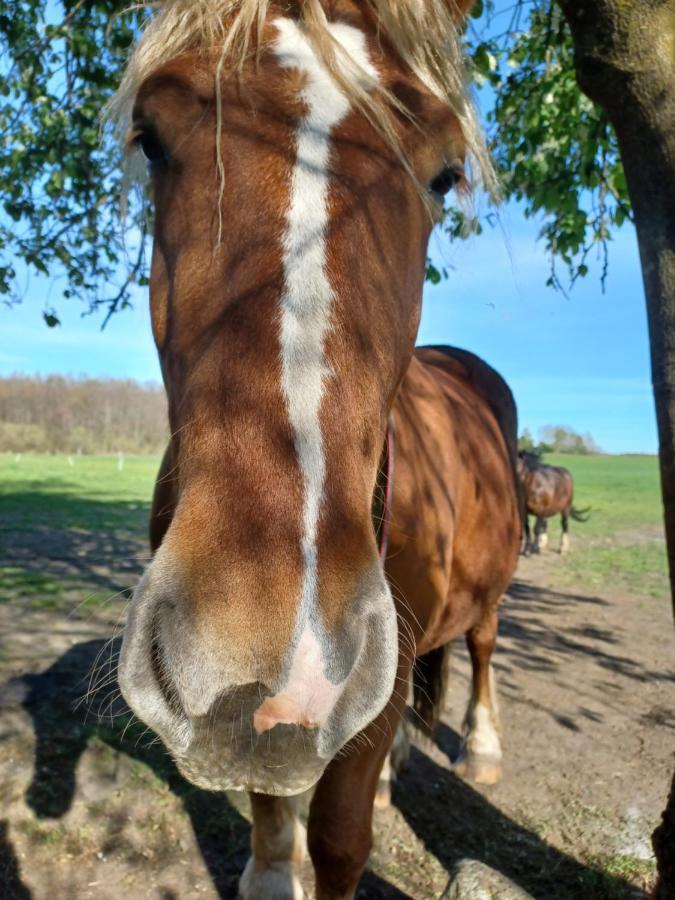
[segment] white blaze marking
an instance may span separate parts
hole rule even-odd
[[[273,49],[282,67],[301,71],[306,79],[299,95],[307,110],[297,127],[296,160],[292,174],[289,206],[283,243],[285,287],[281,297],[281,334],[282,390],[286,401],[304,488],[302,552],[304,571],[295,645],[295,653],[317,638],[304,633],[312,621],[318,585],[316,536],[325,480],[325,464],[320,412],[325,378],[331,374],[324,353],[325,336],[329,328],[333,293],[326,271],[326,231],[328,224],[328,198],[331,131],[349,113],[350,103],[315,54],[303,30],[293,19],[279,18],[274,21],[279,33]],[[340,55],[339,60],[349,77],[360,78],[364,86],[372,85],[378,74],[369,62],[364,33],[343,23],[332,23],[327,26],[334,38],[343,46],[354,65]],[[319,623],[314,621],[314,633],[321,632]]]
[[[323,659],[322,648],[310,628],[305,627],[294,651],[292,663],[284,689],[272,697],[266,698],[254,714],[254,727],[259,734],[279,724],[300,724],[310,729],[319,727],[324,724],[342,692],[342,685],[333,685],[323,673]]]

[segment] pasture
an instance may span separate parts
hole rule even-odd
[[[376,813],[374,852],[359,895],[369,898],[440,897],[454,863],[467,856],[495,866],[536,898],[638,898],[654,876],[648,837],[657,823],[672,766],[675,676],[657,467],[654,457],[547,457],[572,469],[577,507],[592,506],[590,521],[571,525],[572,552],[563,558],[552,550],[522,562],[503,608],[496,658],[504,729],[505,779],[495,787],[476,788],[461,781],[451,772],[450,761],[457,752],[470,675],[463,645],[454,654],[446,716],[434,743],[416,738],[409,768],[394,786],[392,808]],[[8,898],[150,898],[233,897],[248,852],[247,799],[239,794],[217,795],[192,787],[180,777],[160,744],[129,718],[117,695],[113,671],[114,656],[127,596],[147,557],[146,522],[158,457],[128,457],[120,472],[117,457],[0,456],[0,779],[3,812],[0,827],[0,896]],[[557,547],[558,523],[550,523],[551,547]]]

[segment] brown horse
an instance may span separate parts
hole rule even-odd
[[[544,464],[536,454],[522,450],[518,455],[518,473],[522,483],[526,507],[524,551],[537,553],[548,545],[547,524],[546,519],[560,513],[562,531],[561,535],[560,554],[566,553],[569,549],[569,518],[582,523],[587,521],[589,509],[579,510],[573,506],[573,482],[571,474],[567,468]],[[529,521],[530,514],[536,516],[533,541]]]
[[[444,646],[466,632],[475,672],[460,769],[484,781],[498,777],[500,751],[489,663],[496,635],[497,605],[516,565],[520,531],[515,480],[515,407],[501,378],[472,355],[438,348],[413,352],[420,309],[427,239],[445,193],[460,180],[467,152],[487,171],[485,154],[463,84],[455,27],[463,4],[441,0],[302,0],[290,5],[254,0],[172,0],[152,19],[133,56],[111,111],[149,160],[155,209],[150,293],[153,328],[167,389],[172,436],[157,483],[150,529],[154,556],[132,600],[119,667],[120,686],[132,709],[158,733],[188,779],[206,788],[250,790],[253,813],[253,852],[239,888],[244,898],[297,897],[304,839],[293,796],[315,785],[307,835],[320,898],[351,898],[369,854],[373,797],[404,706],[415,654],[420,657],[415,703],[430,725],[442,698]],[[389,415],[393,416],[398,457],[386,572],[379,557],[371,512]]]

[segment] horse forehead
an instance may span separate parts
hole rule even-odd
[[[304,29],[296,20],[282,16],[274,19],[272,23],[278,32],[273,48],[279,65],[285,68],[298,69],[309,75],[309,86],[304,88],[303,93],[315,93],[317,88],[324,94],[330,94],[346,98],[312,45]],[[337,21],[327,23],[327,29],[336,46],[335,63],[342,77],[362,90],[368,90],[379,79],[379,75],[371,60],[364,30],[346,22]]]

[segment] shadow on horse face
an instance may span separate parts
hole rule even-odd
[[[186,776],[199,786],[286,795],[299,792],[316,782],[332,757],[385,708],[392,694],[398,665],[397,615],[374,540],[371,507],[389,408],[413,352],[432,215],[394,146],[351,101],[348,90],[328,74],[302,26],[288,17],[268,22],[259,63],[246,63],[239,79],[228,73],[216,93],[213,68],[193,53],[168,61],[136,84],[132,134],[152,161],[155,225],[151,288],[153,328],[166,382],[172,433],[170,463],[158,484],[154,510],[164,522],[160,547],[134,596],[120,664],[120,686],[131,708],[160,735]],[[325,23],[330,39],[343,47],[344,80],[367,97],[381,80],[402,91],[414,108],[415,123],[401,116],[399,140],[423,185],[464,155],[464,144],[456,114],[377,41],[371,21],[355,5],[347,21]],[[426,141],[420,141],[419,125],[429,127]]]

